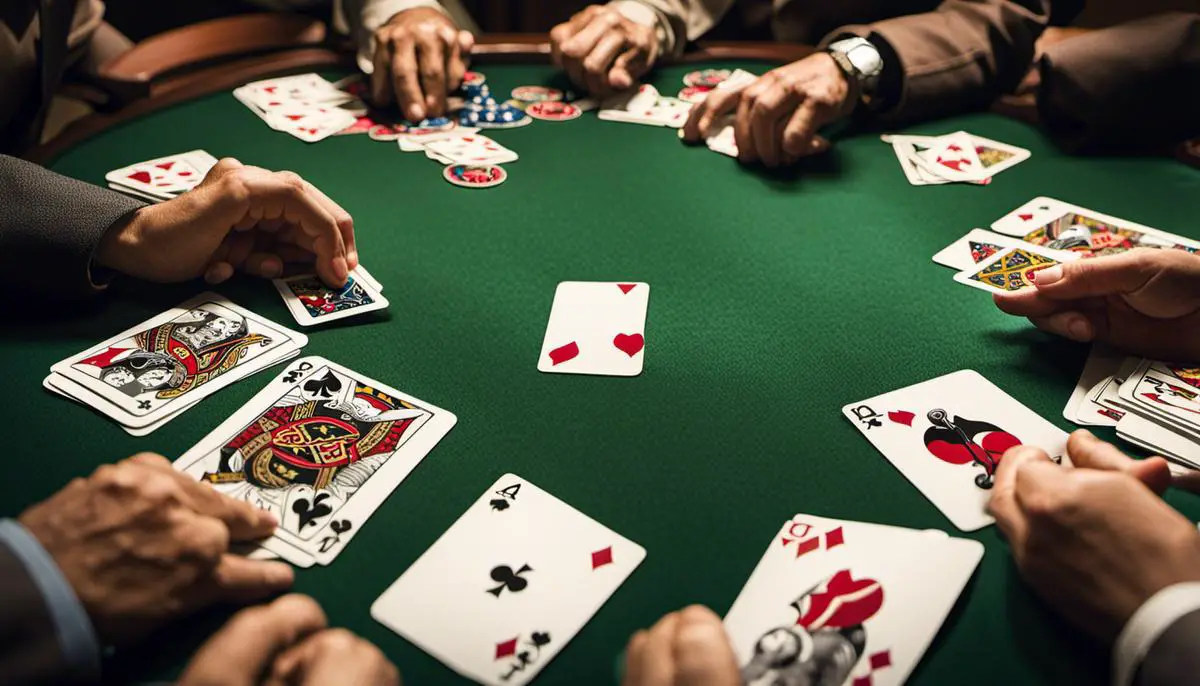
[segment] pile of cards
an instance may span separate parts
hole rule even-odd
[[[923,531],[798,514],[780,528],[723,621],[746,684],[809,684],[885,686],[903,684],[921,659],[983,557],[984,547],[977,541],[953,538],[940,531]]]
[[[734,127],[734,115],[727,115],[714,125],[705,139],[706,146],[714,152],[734,158],[738,157],[738,149],[735,138]],[[714,90],[718,91],[727,90],[739,90],[754,82],[758,76],[746,71],[739,69],[731,73],[728,77],[715,85]]]
[[[986,510],[999,460],[1008,449],[1020,445],[1037,446],[1058,462],[1065,462],[1066,433],[1032,411],[975,371],[964,370],[845,406],[842,414],[864,434],[865,438],[960,530],[973,531],[995,522]]]
[[[623,376],[638,376],[642,371],[644,362],[645,328],[649,297],[649,285],[641,282],[561,282],[556,289],[539,359],[538,370],[547,373]]]
[[[307,344],[307,337],[250,312],[214,293],[205,293],[52,366],[50,375],[43,381],[44,388],[89,407],[119,423],[128,433],[138,436],[149,434],[209,395],[263,369],[293,357]]]
[[[273,283],[296,321],[303,326],[323,324],[387,308],[390,302],[382,295],[382,285],[360,264],[348,276],[346,284],[340,289],[330,288],[314,274],[307,274],[275,279]]]
[[[203,150],[193,150],[134,164],[108,172],[105,177],[109,188],[152,203],[156,203],[172,199],[198,185],[217,162],[216,158]]]
[[[891,143],[906,177],[912,185],[937,185],[949,183],[969,183],[982,185],[990,183],[992,177],[1028,159],[1031,153],[1027,150],[961,131],[941,136],[885,135],[880,138],[885,142]]]
[[[486,136],[467,132],[452,136],[445,136],[423,142],[422,146],[427,157],[444,165],[457,164],[485,164],[500,165],[518,161],[519,155],[514,151]]]
[[[991,231],[975,229],[933,256],[933,262],[958,270],[955,281],[994,293],[1009,293],[1032,287],[1033,283],[1029,275],[1041,269],[1085,257],[1095,257],[1117,254],[1137,247],[1200,251],[1199,242],[1051,198],[1037,197],[993,222]]]
[[[600,104],[598,119],[663,127],[680,128],[686,123],[692,104],[673,97],[663,97],[654,86],[644,84],[604,99]]]
[[[1200,471],[1200,367],[1189,366],[1120,355],[1101,345],[1095,345],[1063,414],[1069,421],[1086,426],[1114,426],[1120,438],[1171,461],[1175,467]]]
[[[275,533],[260,546],[300,567],[326,565],[336,558],[381,504],[455,425],[455,415],[320,357],[305,357],[292,362],[248,403],[173,463],[176,469],[228,495],[273,513],[280,523]]]
[[[646,557],[645,550],[517,475],[506,474],[488,488],[447,531],[372,604],[371,616],[464,676],[493,686],[518,686],[530,682],[565,647]]]
[[[316,74],[311,73],[256,81],[235,89],[232,94],[273,129],[287,133],[306,142],[316,142],[353,127],[367,111],[365,104],[356,97]]]

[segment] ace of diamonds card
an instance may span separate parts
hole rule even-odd
[[[507,474],[494,483],[371,607],[371,616],[463,675],[488,685],[517,686],[531,681],[603,605],[645,558],[645,550],[517,475]]]
[[[843,407],[843,413],[894,466],[959,529],[972,532],[995,521],[985,510],[994,481],[995,471],[1005,451],[1017,445],[1031,445],[1041,448],[1058,461],[1064,459],[1067,434],[1024,406],[975,371],[964,370]]]
[[[975,541],[951,538],[938,531],[920,531],[798,514],[780,529],[723,621],[741,668],[742,681],[749,686],[806,685],[833,686],[885,686],[903,684],[921,658],[983,556],[983,546]]]
[[[539,371],[549,373],[604,375],[615,376],[638,376],[643,370],[645,340],[644,333],[649,297],[649,284],[637,282],[562,282],[557,287],[538,364]]]

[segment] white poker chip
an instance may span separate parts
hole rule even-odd
[[[487,188],[497,186],[505,182],[508,176],[506,171],[499,165],[487,164],[452,164],[445,167],[443,171],[443,178],[454,185],[466,188]]]

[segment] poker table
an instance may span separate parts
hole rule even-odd
[[[1030,149],[1032,158],[988,185],[910,186],[877,130],[840,138],[831,153],[773,173],[680,142],[669,129],[581,118],[489,133],[521,155],[503,185],[479,191],[444,182],[440,164],[364,136],[343,136],[310,145],[270,129],[231,96],[228,79],[138,107],[43,155],[51,169],[101,185],[106,171],[130,162],[198,148],[272,169],[294,169],[353,213],[362,261],[383,284],[392,306],[384,313],[312,330],[305,354],[322,355],[458,414],[458,425],[380,508],[333,565],[298,571],[295,589],[319,599],[334,625],[346,626],[382,647],[411,684],[456,682],[453,671],[371,619],[368,606],[501,474],[523,476],[648,550],[643,564],[536,680],[538,684],[612,683],[629,634],[692,602],[726,612],[781,523],[799,512],[947,532],[982,542],[987,554],[910,681],[915,684],[1099,684],[1109,679],[1108,651],[1057,619],[1021,581],[996,527],[962,535],[839,412],[844,404],[961,369],[975,369],[1061,428],[1072,429],[1060,413],[1086,358],[1088,347],[1048,337],[997,311],[986,294],[960,285],[929,257],[958,237],[1038,195],[1052,196],[1196,239],[1200,172],[1168,159],[1083,159],[1062,155],[1034,127],[983,112],[911,127],[911,133],[938,134],[960,129]],[[131,438],[116,425],[39,387],[51,364],[186,299],[204,287],[116,281],[105,295],[81,306],[6,322],[0,337],[13,472],[0,483],[6,516],[45,498],[72,478],[141,450],[177,457],[250,399],[269,379],[262,373],[221,391],[146,438]],[[535,369],[554,289],[563,280],[638,280],[651,284],[644,372],[634,379],[544,374]],[[201,640],[233,610],[222,607],[157,633],[146,645],[115,654],[109,675],[117,682],[172,678]],[[520,85],[561,83],[542,45],[506,46],[475,61],[496,94]],[[648,77],[665,94],[674,94],[689,69],[742,67],[761,73],[786,56],[767,47],[747,44],[712,47]],[[242,277],[216,289],[239,304],[290,327],[294,323],[271,284]],[[1191,518],[1200,518],[1200,499],[1175,492],[1167,499]],[[322,61],[314,66],[331,78],[350,71]]]

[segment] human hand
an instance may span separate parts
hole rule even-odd
[[[1154,491],[1164,489],[1170,477],[1165,462],[1159,457],[1137,463],[1085,431],[1078,431],[1068,441],[1068,454],[1076,467],[1066,468],[1053,464],[1044,450],[1022,445],[1009,450],[1001,460],[988,508],[1008,541],[1020,574],[1043,599],[1076,626],[1104,641],[1112,641],[1138,608],[1157,592],[1175,583],[1200,580],[1200,535],[1193,524],[1163,501]]]
[[[1200,257],[1181,250],[1140,248],[1117,255],[1078,260],[1035,272],[1031,277],[1035,287],[1013,294],[993,297],[997,306],[1006,313],[1028,317],[1037,328],[1077,341],[1099,341],[1108,343],[1129,353],[1167,361],[1200,362]]]
[[[550,38],[553,63],[567,73],[572,82],[596,97],[632,88],[639,77],[646,73],[658,58],[659,47],[655,26],[642,24],[631,20],[614,7],[607,5],[592,5],[575,14],[570,20],[554,27],[550,33]]]
[[[417,7],[399,12],[375,32],[374,68],[371,78],[371,95],[377,105],[386,106],[394,101],[407,119],[414,122],[430,117],[443,116],[446,112],[447,95],[459,86],[466,70],[475,37],[468,31],[460,30],[446,13],[432,7]]]
[[[344,285],[349,270],[358,265],[352,217],[313,185],[291,172],[272,172],[227,158],[220,161],[196,188],[169,201],[140,208],[128,220],[112,226],[97,246],[94,263],[134,277],[157,282],[179,282],[202,276],[210,283],[219,283],[231,277],[236,270],[268,278],[281,276],[285,262],[312,262],[320,278],[333,287]]]
[[[740,672],[730,643],[720,618],[707,607],[695,605],[667,614],[649,630],[641,630],[633,635],[626,650],[626,666],[622,686],[740,686],[742,682]]]
[[[793,164],[802,157],[826,151],[830,142],[816,134],[821,127],[845,117],[852,112],[855,102],[850,96],[850,85],[841,69],[830,55],[822,52],[770,71],[742,89],[716,89],[710,92],[704,101],[694,106],[682,130],[685,142],[696,143],[717,132],[711,130],[716,122],[727,115],[734,115],[734,130],[739,162],[748,163],[758,161],[768,167]]]
[[[271,595],[292,586],[293,572],[290,566],[281,562],[255,561],[229,553],[230,541],[252,541],[272,535],[278,523],[271,514],[225,496],[175,470],[164,457],[142,452],[116,464],[98,467],[88,479],[77,478],[56,494],[20,514],[19,522],[37,539],[55,561],[86,610],[104,643],[127,644],[167,622],[217,602],[246,602]]]
[[[397,668],[376,646],[345,629],[329,629],[308,637],[284,652],[274,662],[270,683],[303,686],[324,686],[328,684],[343,684],[355,686],[399,686],[401,680]]]

